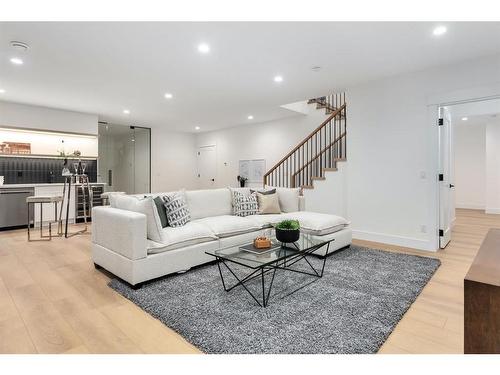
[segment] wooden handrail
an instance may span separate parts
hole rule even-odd
[[[344,132],[327,146],[323,147],[325,148],[319,152],[316,156],[304,165],[293,174],[292,173],[292,178],[293,178],[303,170],[306,168],[316,160],[324,153],[332,147],[337,143],[343,138],[346,136],[346,133]]]
[[[340,114],[346,107],[346,103],[338,108],[320,125],[314,130],[300,143],[291,151],[270,169],[264,176],[264,180],[276,169],[302,146],[318,132],[332,120]]]

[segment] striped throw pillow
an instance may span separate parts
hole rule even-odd
[[[174,227],[178,227],[182,226],[186,224],[190,221],[190,212],[189,212],[184,194],[181,192],[176,192],[176,193],[163,196],[164,202],[165,200],[164,206],[165,206],[168,223],[169,226]]]
[[[233,201],[234,205],[234,215],[242,217],[258,214],[258,203],[256,193],[253,193],[248,196],[236,191],[234,191]]]

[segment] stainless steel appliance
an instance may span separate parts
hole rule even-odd
[[[34,188],[6,188],[0,187],[0,229],[21,226],[27,227],[28,223],[28,214],[26,202],[26,198],[34,195]],[[30,215],[30,220],[33,220],[33,212]]]

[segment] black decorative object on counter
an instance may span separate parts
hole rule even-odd
[[[241,188],[245,187],[246,181],[249,179],[245,177],[243,177],[238,175],[237,178],[238,182],[239,180],[240,186]]]
[[[4,184],[18,184],[41,183],[64,183],[64,178],[61,174],[61,158],[21,157],[0,156],[0,176],[5,176]],[[84,159],[86,165],[85,172],[89,177],[90,182],[97,182],[97,159]],[[69,158],[65,160],[67,165],[72,165],[72,163],[78,162],[78,158],[73,159]]]

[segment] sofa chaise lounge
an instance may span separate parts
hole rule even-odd
[[[170,193],[162,193],[132,196],[126,195],[111,195],[110,206],[94,207],[92,213],[92,255],[95,266],[103,268],[135,287],[139,287],[143,282],[174,273],[184,272],[195,266],[214,261],[213,257],[204,253],[207,251],[235,247],[252,242],[254,238],[268,233],[271,226],[285,219],[295,219],[300,222],[301,230],[313,236],[327,236],[334,239],[329,248],[329,253],[350,245],[352,238],[351,230],[347,221],[343,218],[333,215],[304,211],[305,202],[298,189],[277,189],[282,210],[281,214],[254,215],[243,217],[233,215],[232,189],[249,194],[249,188],[222,188],[218,189],[185,191],[185,196],[191,219],[187,224],[180,227],[168,227],[162,228],[153,198]],[[324,256],[327,248],[321,248],[315,253]]]

